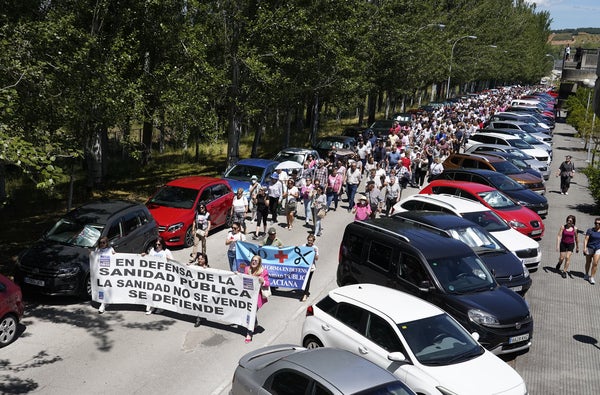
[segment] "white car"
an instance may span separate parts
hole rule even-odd
[[[417,210],[440,211],[463,217],[481,226],[491,233],[504,245],[521,260],[530,271],[538,270],[542,255],[538,242],[519,232],[513,228],[494,212],[478,202],[458,196],[445,194],[418,194],[407,197],[394,205],[392,213]]]
[[[482,132],[480,131],[472,135],[471,135],[465,144],[465,150],[476,144],[497,144],[515,147],[532,156],[538,160],[546,163],[550,166],[551,158],[546,150],[535,147],[518,137],[508,134],[488,132]]]
[[[484,395],[488,394],[519,395],[527,394],[526,385],[518,373],[506,363],[488,351],[477,342],[478,335],[469,333],[454,319],[438,307],[408,294],[393,289],[372,284],[354,284],[335,289],[315,305],[308,307],[301,337],[303,346],[308,348],[333,347],[344,349],[361,356],[390,371],[417,393],[428,395]]]

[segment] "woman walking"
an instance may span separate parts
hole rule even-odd
[[[584,240],[583,252],[586,257],[584,280],[588,280],[591,285],[595,285],[595,276],[600,258],[600,216],[594,220],[594,227],[587,230]]]
[[[267,269],[262,266],[262,259],[259,255],[255,255],[251,258],[250,265],[246,266],[244,273],[253,276],[258,277],[258,281],[260,285],[260,290],[258,294],[257,305],[257,313],[260,308],[268,301],[267,297],[263,295],[263,290],[268,290],[270,286]],[[245,340],[246,343],[251,343],[253,336],[253,331],[248,330]],[[258,321],[256,317],[254,328],[256,328],[258,324]]]
[[[556,270],[560,272],[562,277],[566,278],[569,271],[570,260],[575,247],[577,253],[579,252],[578,231],[575,225],[577,219],[572,215],[568,215],[566,219],[565,225],[562,225],[558,233],[557,240],[556,250],[560,252],[559,260],[556,266]],[[564,261],[564,269],[560,270],[561,266]]]
[[[195,259],[197,255],[198,249],[198,245],[200,242],[202,248],[199,252],[206,253],[206,240],[211,227],[210,215],[207,209],[205,204],[201,203],[198,207],[196,218],[193,225],[194,239],[194,243],[192,251],[190,255],[191,259]],[[190,259],[190,263],[192,262]]]

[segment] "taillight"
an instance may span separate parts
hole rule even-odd
[[[314,314],[314,310],[312,305],[311,305],[307,307],[306,314],[307,318],[309,316],[313,316]]]

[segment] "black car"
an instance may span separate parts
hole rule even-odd
[[[376,137],[381,138],[379,137],[387,138],[389,132],[395,121],[393,120],[376,120],[365,132],[372,132]]]
[[[133,202],[118,200],[100,200],[86,204],[71,211],[59,220],[31,247],[19,255],[16,267],[15,280],[25,289],[30,289],[47,295],[78,295],[88,298],[91,293],[89,255],[101,237],[106,236],[116,252],[139,253],[149,250],[158,237],[158,226],[146,206]]]
[[[486,229],[464,218],[454,215],[441,212],[423,211],[410,211],[396,214],[393,218],[417,224],[436,232],[443,231],[447,233],[452,237],[463,242],[471,247],[474,251],[484,262],[499,284],[509,288],[523,296],[531,286],[532,281],[528,270],[520,259],[510,251]]]
[[[545,197],[523,186],[506,175],[491,170],[475,169],[446,169],[439,175],[434,178],[441,179],[474,182],[491,186],[506,194],[518,203],[530,209],[535,212],[543,218],[547,216],[548,212],[548,201]]]
[[[496,354],[510,353],[529,349],[533,332],[533,320],[526,301],[515,292],[498,284],[486,266],[470,247],[442,232],[437,233],[391,217],[362,221],[356,221],[347,225],[341,242],[336,282],[340,286],[351,284],[370,283],[397,289],[414,295],[438,306],[451,315],[471,333],[476,332],[480,335],[479,342],[486,348]]]
[[[346,136],[330,136],[321,138],[317,141],[313,147],[318,153],[321,158],[327,158],[331,150],[350,150],[354,151],[357,143],[357,141],[354,137]]]

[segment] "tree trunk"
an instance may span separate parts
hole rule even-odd
[[[229,107],[229,121],[228,140],[227,163],[227,168],[228,168],[239,161],[239,141],[241,133],[241,118],[240,111],[238,107],[239,89],[239,62],[234,50],[234,53],[231,58],[231,71],[232,75],[230,100]]]
[[[6,188],[6,177],[5,164],[4,162],[0,162],[0,209],[5,201],[6,202],[8,195],[7,197]]]
[[[266,128],[266,117],[263,113],[259,118],[259,124],[255,133],[253,141],[251,153],[251,157],[258,157],[258,151],[262,137],[262,136],[265,132]]]
[[[153,125],[151,121],[145,120],[143,124],[142,131],[142,156],[141,161],[144,166],[148,164],[150,160],[151,156],[152,143]]]
[[[367,104],[368,108],[367,110],[368,114],[368,119],[367,121],[370,126],[375,120],[376,108],[377,97],[377,93],[375,92],[369,92],[367,101],[368,100]]]
[[[88,138],[86,142],[85,153],[85,160],[86,158],[88,176],[87,177],[87,187],[90,192],[97,186],[101,185],[103,178],[103,169],[104,165],[103,160],[105,155],[104,153],[106,145],[106,139],[103,138],[100,128],[96,128],[88,134]]]
[[[292,120],[292,116],[291,111],[288,107],[286,110],[285,132],[284,133],[283,149],[289,147],[290,143],[291,128]]]
[[[311,146],[315,144],[318,132],[319,122],[319,97],[317,92],[316,91],[314,95],[313,112],[313,117],[312,115],[313,120],[311,129],[310,138],[310,142]]]

